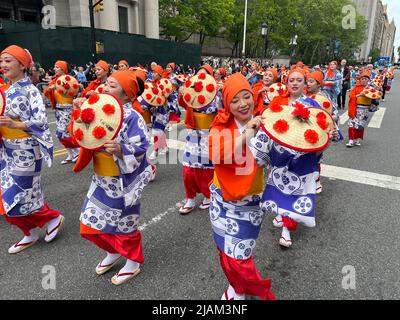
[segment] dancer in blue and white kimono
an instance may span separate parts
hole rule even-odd
[[[2,201],[4,208],[5,218],[9,223],[17,226],[25,235],[23,239],[9,248],[9,253],[17,253],[35,244],[39,238],[36,228],[41,228],[47,225],[45,241],[49,242],[54,239],[63,223],[64,217],[57,211],[50,209],[45,202],[41,177],[42,165],[46,164],[50,167],[52,163],[53,143],[49,129],[45,107],[42,97],[39,91],[31,82],[25,73],[32,62],[32,58],[29,52],[17,46],[13,45],[3,50],[0,57],[0,67],[12,85],[5,93],[6,99],[5,115],[0,116],[0,128],[1,138],[0,142],[1,164],[1,181]]]
[[[333,104],[334,108],[338,109],[338,96],[341,92],[342,88],[342,74],[337,70],[338,64],[336,61],[333,61],[329,64],[329,68],[324,72],[325,77],[324,80],[324,84],[323,91],[325,91],[329,97]]]
[[[144,84],[131,70],[114,72],[107,80],[104,92],[112,94],[123,104],[124,117],[122,127],[115,139],[106,143],[102,149],[91,154],[90,151],[81,151],[80,158],[84,156],[85,152],[92,156],[94,161],[94,173],[90,187],[81,212],[81,235],[107,252],[107,256],[96,266],[96,273],[100,275],[105,273],[111,269],[122,256],[126,258],[126,264],[112,279],[112,284],[119,285],[136,276],[140,271],[140,266],[144,261],[141,240],[141,234],[138,229],[140,218],[140,201],[143,190],[149,182],[152,176],[152,170],[146,158],[146,153],[149,146],[149,137],[147,128],[143,118],[133,107],[131,102],[136,103],[136,98],[143,90]],[[81,158],[79,159],[75,171],[84,169],[79,167]]]

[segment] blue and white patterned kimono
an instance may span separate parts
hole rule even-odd
[[[184,148],[183,159],[183,166],[194,168],[207,169],[213,169],[213,165],[209,158],[208,149],[208,145],[209,129],[203,130],[186,129],[186,140]],[[209,105],[197,110],[192,111],[205,114],[216,114],[222,106],[221,99],[221,95],[219,91],[215,98]]]
[[[169,96],[167,100],[167,110],[168,114],[171,113],[178,113],[178,92],[174,91]],[[177,79],[175,74],[172,74],[169,78],[169,79],[175,88],[178,88],[179,86]]]
[[[152,174],[151,168],[146,159],[146,153],[149,146],[149,140],[148,131],[144,120],[140,114],[134,110],[131,103],[128,103],[123,106],[124,112],[124,118],[122,128],[114,140],[121,145],[123,155],[123,159],[113,156],[115,162],[119,170],[119,176],[100,176],[94,173],[90,187],[82,209],[80,220],[84,225],[108,234],[121,235],[131,234],[138,229],[140,217],[140,201],[143,190],[148,183]]]
[[[238,201],[227,201],[223,199],[222,191],[215,184],[211,184],[210,189],[211,194],[210,215],[210,219],[212,227],[214,240],[219,250],[223,252],[228,256],[237,260],[246,260],[251,257],[257,241],[265,214],[260,208],[261,194],[248,196]],[[241,127],[236,121],[236,123],[242,135],[244,132],[244,127]]]
[[[152,134],[156,136],[158,136],[162,135],[165,131],[166,127],[168,123],[168,115],[167,106],[164,105],[159,107],[155,107],[150,105],[141,97],[140,96],[137,100],[141,105],[144,111],[145,109],[149,110],[151,114],[151,124],[149,124],[149,128],[153,129],[152,130]]]
[[[56,128],[56,135],[59,140],[62,140],[71,138],[71,136],[68,129],[69,123],[70,125],[72,111],[73,109],[73,105],[68,103],[63,104],[57,103],[56,104],[55,108]]]
[[[53,143],[49,129],[45,106],[40,91],[33,85],[27,76],[12,85],[5,93],[6,101],[5,115],[13,119],[21,121],[27,125],[28,129],[27,133],[30,137],[19,139],[6,139],[4,136],[0,141],[1,165],[1,183],[2,197],[5,210],[8,216],[12,217],[25,216],[32,214],[42,208],[44,204],[44,196],[41,181],[41,173],[43,161],[50,167],[52,163],[53,151]]]
[[[335,108],[337,109],[337,103],[338,105],[337,98],[340,93],[341,93],[342,87],[342,75],[339,71],[335,70],[333,78],[328,77],[327,72],[326,70],[324,73],[325,77],[324,79],[325,83],[327,81],[331,81],[335,84],[331,87],[325,86],[323,89],[329,97],[331,101],[332,101]]]
[[[261,202],[261,208],[264,213],[286,216],[295,221],[303,224],[309,227],[315,227],[315,204],[316,182],[319,175],[318,170],[318,157],[316,153],[302,153],[282,146],[274,141],[261,129],[250,142],[250,148],[259,166],[271,165],[271,172],[264,190]]]

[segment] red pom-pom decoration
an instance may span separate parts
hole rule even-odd
[[[188,92],[187,94],[185,94],[184,98],[186,102],[189,102],[191,100],[191,96]]]
[[[166,92],[169,93],[170,93],[171,89],[170,91],[170,88],[166,88]]]
[[[200,74],[199,74],[198,78],[201,80],[205,80],[206,78],[206,74],[202,73]]]
[[[100,98],[98,94],[93,94],[89,97],[88,102],[90,104],[95,104]]]
[[[185,85],[187,88],[191,86],[192,84],[193,83],[189,80],[188,79],[185,83]]]
[[[279,120],[273,125],[273,129],[277,132],[281,134],[282,134],[288,131],[289,129],[289,125],[287,121],[285,120]]]
[[[316,116],[317,119],[321,119],[326,121],[327,118],[326,113],[322,112],[319,112]]]
[[[326,130],[327,129],[329,125],[327,121],[323,119],[317,119],[317,123],[322,130]]]
[[[65,77],[66,81],[70,81],[71,80],[70,76],[67,76]]]
[[[164,85],[160,84],[159,87],[161,90],[164,90]]]
[[[303,120],[309,120],[310,114],[310,112],[304,105],[300,103],[297,103],[292,106],[296,109],[292,112],[292,115]]]
[[[149,87],[146,83],[145,85],[145,89],[148,90],[149,88]]]
[[[88,124],[92,123],[95,117],[95,113],[93,109],[91,108],[87,108],[81,112],[81,119],[84,123]]]
[[[323,103],[323,107],[326,109],[330,108],[331,104],[330,102],[326,101]]]
[[[194,90],[199,93],[200,92],[203,90],[203,84],[202,82],[198,82],[194,84]]]
[[[148,93],[147,95],[146,93],[146,99],[149,100],[152,98],[152,95]]]
[[[162,100],[159,96],[156,100],[158,104],[161,104]]]
[[[58,93],[62,95],[64,94],[64,91],[61,89],[60,90],[59,88]]]
[[[106,136],[107,133],[105,129],[101,126],[97,126],[93,129],[92,134],[96,139],[101,139],[105,136]]]
[[[57,85],[61,85],[61,81],[59,79],[57,82]]]
[[[270,88],[269,91],[271,93],[272,93],[276,90],[274,88]]]
[[[206,99],[203,95],[199,95],[197,100],[199,100],[197,101],[201,104],[204,104],[206,100]]]
[[[73,87],[76,91],[79,87],[79,85],[75,83],[74,82]]]
[[[75,94],[73,92],[69,92],[68,94],[70,97],[74,97]]]
[[[214,92],[215,88],[216,87],[212,84],[210,84],[206,86],[206,90],[211,93],[212,92]]]
[[[311,144],[316,144],[319,140],[319,136],[317,132],[315,130],[309,129],[304,133],[304,137],[307,142]]]
[[[160,92],[159,91],[158,89],[154,87],[152,90],[153,94],[156,95]]]
[[[70,85],[67,83],[66,83],[62,86],[67,90],[71,89],[70,88]]]
[[[103,112],[108,115],[111,115],[115,113],[115,107],[113,105],[109,104],[105,104],[102,108]]]
[[[97,89],[99,93],[103,93],[104,88],[102,87],[101,87]]]
[[[269,108],[272,112],[278,113],[276,112],[280,112],[284,109],[282,107],[276,104],[271,104],[270,103]]]
[[[79,141],[82,141],[84,136],[84,132],[79,128],[75,130],[74,133],[74,138]]]
[[[73,112],[71,113],[73,120],[78,120],[80,116],[81,112],[81,110],[79,109],[75,109],[71,111]]]

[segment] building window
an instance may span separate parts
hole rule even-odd
[[[127,33],[129,32],[128,19],[128,8],[122,6],[118,6],[119,25],[119,31],[123,33]]]

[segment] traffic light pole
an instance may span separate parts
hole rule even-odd
[[[94,60],[93,63],[96,63],[97,59],[96,40],[95,32],[94,19],[94,8],[104,0],[100,0],[93,4],[93,0],[89,0],[89,9],[90,17],[91,37],[91,48],[93,60]]]

